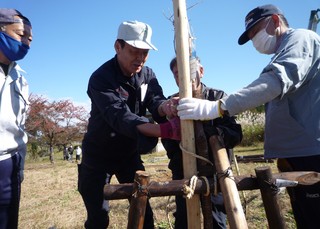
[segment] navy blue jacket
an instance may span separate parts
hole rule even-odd
[[[159,105],[166,99],[154,73],[151,68],[144,66],[140,72],[131,78],[123,75],[119,65],[115,56],[97,69],[90,78],[87,93],[91,100],[91,109],[87,132],[84,137],[83,142],[83,163],[89,166],[100,167],[113,166],[127,160],[134,154],[148,152],[157,145],[158,138],[146,137],[138,132],[136,126],[142,124],[150,122],[149,119],[145,117],[147,109],[152,115],[153,120],[160,123],[166,120],[160,117],[157,110]]]

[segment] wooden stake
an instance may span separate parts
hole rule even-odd
[[[278,188],[272,183],[272,175],[270,167],[259,167],[261,168],[256,168],[255,170],[260,188],[260,191],[262,198],[268,222],[269,229],[285,229],[286,227],[285,223],[284,218],[281,213],[281,209],[279,203],[279,198],[277,192],[278,192]]]
[[[192,93],[190,73],[189,60],[190,53],[189,44],[188,22],[187,15],[186,4],[185,0],[173,0],[174,14],[175,40],[176,41],[177,63],[179,74],[179,92],[180,98],[192,97]],[[188,229],[197,229],[201,227],[200,212],[200,200],[199,195],[194,195],[191,199],[187,199],[187,207]],[[183,148],[189,152],[195,153],[195,148],[194,129],[192,120],[181,120],[181,130],[182,136],[181,143]],[[183,153],[183,158],[184,178],[190,178],[194,175],[197,175],[196,159],[190,155]]]
[[[231,229],[247,229],[248,227],[246,220],[241,203],[237,187],[235,182],[233,178],[231,167],[226,150],[222,145],[218,137],[219,136],[210,136],[209,142],[213,155],[221,191],[223,195],[224,200],[224,204],[226,209],[228,221]]]
[[[147,188],[150,180],[149,175],[147,172],[138,170],[135,175],[135,180],[133,192],[132,197],[130,201],[129,217],[128,222],[127,229],[141,229],[143,228],[145,215],[146,206],[148,198],[148,192]]]

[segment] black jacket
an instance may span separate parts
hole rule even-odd
[[[150,120],[145,117],[147,108],[151,114],[153,119],[158,122],[162,122],[165,120],[160,117],[157,110],[159,105],[166,99],[154,73],[151,68],[144,66],[140,72],[131,78],[124,76],[121,71],[116,56],[99,67],[92,75],[89,81],[87,93],[91,100],[91,109],[87,132],[84,137],[83,142],[83,163],[92,166],[111,166],[119,162],[124,161],[136,153],[142,153],[150,151],[157,144],[158,138],[147,137],[139,133],[136,128],[137,125],[150,122]],[[146,89],[144,94],[143,88]]]

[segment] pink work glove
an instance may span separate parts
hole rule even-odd
[[[180,121],[179,117],[174,117],[167,122],[160,124],[161,138],[166,139],[181,140],[181,130]]]

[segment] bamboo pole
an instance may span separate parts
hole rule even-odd
[[[177,58],[177,63],[179,74],[179,94],[180,98],[192,97],[192,93],[190,73],[189,62],[190,51],[189,46],[188,21],[187,16],[186,4],[185,0],[173,0],[174,14],[174,21]],[[187,207],[188,229],[196,229],[201,227],[200,214],[200,200],[199,195],[194,195],[191,199],[187,199],[186,203]],[[191,120],[181,120],[181,130],[182,136],[181,143],[183,148],[189,152],[195,153],[195,145],[193,121]],[[192,176],[197,174],[196,159],[190,155],[184,153],[183,158],[184,178],[191,178]]]

